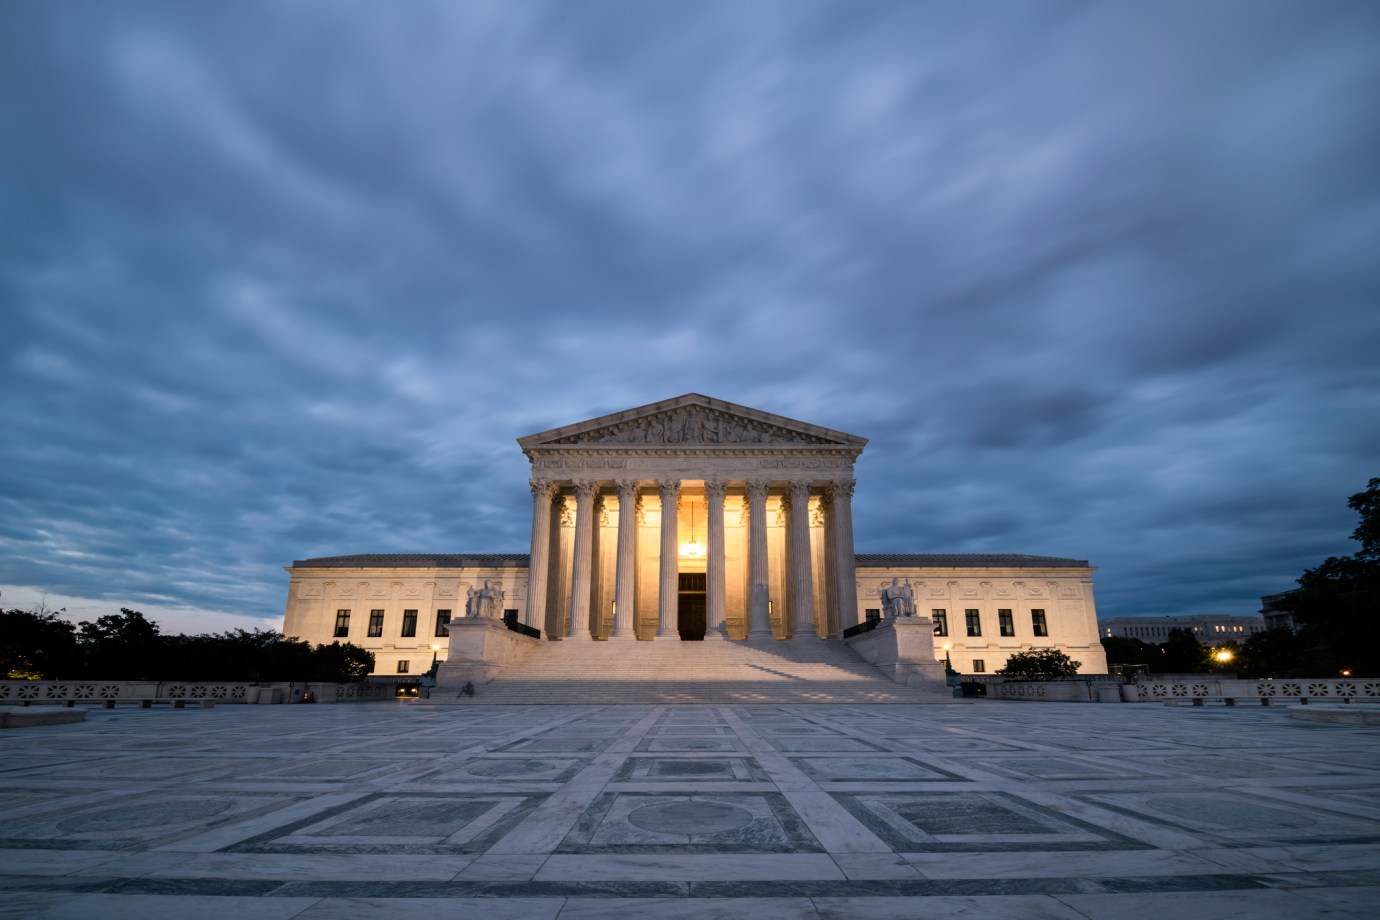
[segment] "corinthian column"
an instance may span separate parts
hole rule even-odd
[[[828,487],[832,502],[831,522],[834,538],[834,554],[835,558],[834,575],[836,583],[838,618],[838,628],[842,630],[858,624],[858,616],[854,542],[851,512],[851,500],[856,483],[852,479],[831,481]]]
[[[809,484],[805,482],[791,482],[790,487],[791,512],[790,520],[793,558],[791,564],[794,638],[816,638],[813,579],[809,519]]]
[[[764,480],[750,480],[747,485],[749,519],[748,564],[749,615],[750,628],[747,639],[773,639],[770,624],[768,569],[768,551],[766,509],[768,482]]]
[[[678,526],[677,513],[682,483],[678,480],[659,480],[657,484],[661,502],[660,559],[658,622],[657,638],[678,638],[678,603],[679,599],[678,562]]]
[[[589,613],[592,578],[593,506],[594,494],[597,486],[595,482],[582,480],[574,483],[576,494],[576,510],[569,622],[566,638],[570,640],[590,640]]]
[[[546,598],[549,569],[549,557],[552,503],[556,489],[555,484],[548,480],[531,479],[529,483],[533,499],[533,516],[527,597],[524,623],[530,627],[542,629],[546,626]]]
[[[706,481],[705,488],[708,509],[707,552],[706,641],[726,639],[725,617],[726,607],[726,552],[724,523],[726,483],[722,481]]]
[[[615,640],[636,639],[633,625],[635,598],[637,517],[635,509],[639,484],[636,480],[624,480],[617,483],[618,509],[617,551],[616,560],[614,611],[614,624],[610,639]]]

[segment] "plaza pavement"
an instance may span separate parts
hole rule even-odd
[[[941,918],[1107,920],[1374,918],[1380,915],[1380,729],[1293,721],[1284,709],[976,702],[920,706],[421,706],[392,701],[346,705],[93,710],[82,724],[0,731],[0,916],[7,918],[439,918],[826,918]]]

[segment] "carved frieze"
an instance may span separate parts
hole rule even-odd
[[[837,444],[833,441],[806,433],[700,406],[684,406],[556,440],[550,443],[574,445],[581,444],[670,445],[693,444],[729,445],[750,444]]]

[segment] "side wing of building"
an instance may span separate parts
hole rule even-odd
[[[290,576],[283,634],[313,643],[349,642],[374,653],[376,676],[408,676],[426,672],[433,659],[447,658],[450,620],[465,616],[470,590],[500,592],[502,610],[522,609],[526,605],[527,554],[373,554],[298,560],[286,569]]]
[[[1106,656],[1100,641],[1092,583],[1094,568],[1085,560],[1014,554],[858,554],[859,607],[869,616],[882,613],[881,593],[896,580],[911,585],[917,615],[931,618],[935,624],[935,651],[941,661],[947,655],[954,668],[961,673],[993,673],[1001,669],[1011,654],[1036,648],[1058,648],[1080,663],[1079,673],[1107,673]]]

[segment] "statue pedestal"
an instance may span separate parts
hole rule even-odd
[[[889,620],[877,628],[844,640],[848,646],[894,681],[907,686],[943,688],[945,684],[944,665],[935,658],[934,647],[933,624],[927,617],[906,617]]]
[[[436,677],[437,691],[458,690],[468,682],[480,686],[498,678],[507,667],[525,658],[540,645],[541,640],[509,630],[501,620],[486,618],[466,618],[450,622],[448,656],[440,665]]]

